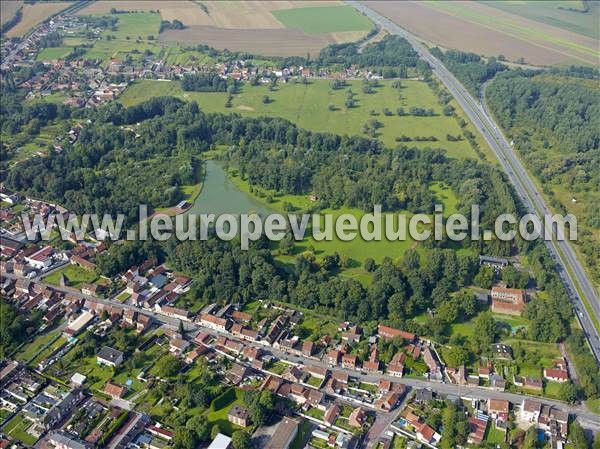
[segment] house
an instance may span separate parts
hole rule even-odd
[[[237,322],[245,323],[249,323],[252,319],[252,315],[249,314],[244,312],[238,311],[234,311],[232,314],[232,318]]]
[[[426,443],[435,445],[441,440],[441,435],[436,432],[432,427],[425,423],[419,423],[416,427],[415,425],[416,434],[419,440]]]
[[[284,417],[278,425],[270,440],[266,443],[265,449],[288,449],[298,432],[299,422],[289,417]]]
[[[172,441],[174,433],[161,427],[151,425],[147,427],[146,428],[146,429],[150,434],[158,437],[164,440],[168,441]]]
[[[30,265],[35,268],[39,270],[47,269],[52,265],[54,252],[55,250],[50,246],[45,246],[45,247],[37,251],[30,255],[25,257],[25,261]]]
[[[491,388],[495,390],[502,391],[504,391],[506,387],[506,383],[505,379],[501,376],[497,374],[492,374],[489,379]]]
[[[302,376],[302,371],[298,369],[295,365],[292,365],[285,370],[281,376],[282,378],[291,382],[298,382],[301,380]]]
[[[336,366],[339,364],[342,353],[338,350],[337,349],[333,349],[328,352],[327,356],[328,364],[331,366]]]
[[[253,361],[257,360],[261,357],[262,353],[262,349],[254,346],[246,346],[242,352],[243,357],[252,362]]]
[[[376,373],[380,371],[380,364],[379,360],[375,359],[371,359],[363,362],[362,366],[362,370],[372,373]]]
[[[89,296],[97,296],[103,288],[100,285],[96,284],[86,284],[88,283],[81,285],[81,290],[82,294]]]
[[[249,423],[249,413],[247,409],[241,406],[236,404],[230,410],[228,414],[228,421],[232,423],[241,427],[247,427]]]
[[[348,354],[344,354],[342,357],[342,365],[344,368],[351,369],[356,369],[357,357],[356,355]]]
[[[169,348],[170,352],[171,352],[175,354],[180,354],[189,346],[189,342],[181,338],[177,337],[169,340],[170,347]]]
[[[340,409],[338,405],[334,403],[325,412],[323,420],[327,425],[332,426],[339,415]]]
[[[547,368],[542,371],[545,379],[552,381],[562,383],[569,381],[569,374],[567,370],[553,368],[549,369]]]
[[[483,255],[479,255],[479,261],[481,265],[489,266],[497,270],[500,269],[505,268],[509,263],[508,259],[491,256]]]
[[[113,398],[122,398],[125,394],[127,390],[128,389],[124,386],[119,385],[114,383],[110,381],[108,381],[105,386],[104,391],[107,394]]]
[[[390,391],[385,394],[375,402],[376,408],[386,411],[390,411],[396,407],[402,396],[401,392],[394,391]]]
[[[285,387],[289,387],[289,392],[285,395],[298,404],[302,405],[306,403],[310,391],[303,386],[297,383],[292,383],[290,384],[284,384],[282,388]],[[280,389],[280,394],[284,395],[283,394]]]
[[[509,402],[506,400],[488,399],[488,404],[487,406],[488,410],[488,414],[494,419],[504,421],[508,421],[509,415]]]
[[[84,329],[88,326],[95,317],[95,315],[88,311],[84,311],[73,321],[69,324],[63,333],[67,338],[73,337],[77,335]]]
[[[311,340],[306,340],[302,345],[302,349],[301,351],[303,356],[309,357],[313,355],[314,353],[315,346],[314,342],[310,341]]]
[[[485,435],[489,420],[484,415],[479,417],[468,417],[468,424],[470,429],[470,433],[467,440],[471,444],[478,445],[482,443]]]
[[[524,399],[521,405],[520,419],[525,422],[537,422],[540,414],[541,408],[541,403],[534,401],[530,399]]]
[[[435,353],[429,347],[425,347],[423,353],[423,357],[425,362],[428,367],[429,371],[429,379],[433,381],[443,381],[443,376],[441,366],[437,357]]]
[[[325,396],[321,391],[314,389],[310,389],[307,399],[306,404],[312,407],[318,408],[320,409],[325,407],[321,406]]]
[[[39,444],[41,448],[48,449],[90,449],[94,446],[64,431],[60,430],[50,432]]]
[[[525,292],[522,290],[495,286],[491,288],[492,310],[495,313],[500,313],[520,316],[524,310],[525,304]]]
[[[162,314],[171,317],[179,319],[183,321],[190,321],[190,312],[186,310],[166,305],[162,305],[157,308],[157,311]]]
[[[358,407],[353,410],[348,419],[348,424],[353,427],[362,428],[362,427],[365,422],[367,417],[366,412],[360,407]]]
[[[327,369],[323,367],[321,367],[314,365],[308,365],[303,369],[312,376],[320,379],[324,379],[327,375]]]
[[[416,390],[414,399],[416,403],[422,404],[433,399],[433,395],[432,391],[428,388],[420,388]]]
[[[244,366],[234,362],[231,368],[226,374],[225,377],[228,381],[234,385],[238,385],[240,383],[245,379],[247,375],[249,370]]]
[[[412,333],[403,331],[386,326],[379,324],[378,329],[378,334],[381,338],[388,339],[392,339],[398,337],[400,337],[410,342],[414,342],[416,339],[416,335]]]
[[[72,376],[70,380],[70,384],[75,388],[81,388],[88,378],[84,375],[76,372]]]
[[[216,316],[208,314],[201,314],[200,319],[200,324],[206,327],[216,330],[224,332],[228,330],[229,324],[229,320],[225,318],[216,317]]]
[[[97,363],[100,365],[106,365],[110,366],[115,367],[121,364],[123,360],[123,352],[109,347],[107,346],[103,346],[100,351],[97,355]]]

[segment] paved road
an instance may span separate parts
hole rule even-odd
[[[494,121],[486,106],[475,99],[436,57],[430,54],[428,50],[417,38],[388,19],[372,10],[365,4],[352,1],[346,2],[362,12],[389,32],[404,37],[414,48],[422,58],[428,62],[436,75],[453,95],[493,150],[527,209],[531,212],[543,216],[551,213],[541,194],[503,134]],[[578,318],[585,332],[596,359],[600,363],[600,335],[594,325],[590,315],[576,286],[577,283],[596,317],[600,320],[600,302],[594,286],[589,279],[569,242],[550,240],[546,244],[557,264],[559,274],[565,285],[573,303]],[[573,278],[567,267],[572,270]]]
[[[435,392],[440,394],[483,399],[503,399],[519,405],[525,396],[542,403],[554,406],[577,416],[584,427],[600,432],[600,416],[591,412],[583,405],[569,405],[563,402],[550,399],[501,391],[496,391],[482,387],[469,387],[446,383],[432,382],[425,379],[401,378],[384,374],[363,374],[359,371],[335,367],[339,371],[343,371],[354,377],[366,382],[377,383],[383,378],[414,388],[428,388]],[[56,290],[107,305],[112,305],[136,311],[146,315],[152,316],[155,321],[168,325],[177,330],[181,320],[156,313],[128,304],[123,304],[115,300],[98,298],[83,294],[74,288],[62,287],[41,283]],[[244,341],[245,345],[254,345],[261,348],[278,358],[292,363],[306,365],[313,365],[331,369],[329,365],[324,361],[291,354],[274,348]],[[230,334],[204,327],[192,322],[184,322],[185,331],[201,331],[216,337],[220,335],[224,335],[231,339],[238,340]],[[13,274],[4,274],[5,277],[18,278]]]

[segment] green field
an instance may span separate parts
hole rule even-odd
[[[27,433],[26,430],[33,424],[22,415],[18,414],[11,419],[3,428],[3,432],[4,432],[11,437],[22,442],[27,445],[32,446],[37,442],[37,438]]]
[[[45,48],[37,54],[37,61],[50,61],[64,58],[70,54],[73,49],[72,47],[64,46],[60,46],[62,47]]]
[[[402,80],[403,89],[394,89],[389,81],[382,81],[374,93],[367,94],[362,91],[362,82],[357,80],[348,81],[349,87],[332,91],[328,80],[314,80],[307,84],[291,82],[280,85],[272,92],[265,86],[251,86],[246,83],[234,97],[231,108],[226,108],[227,93],[183,92],[179,82],[165,82],[146,80],[132,84],[118,100],[126,106],[137,104],[157,96],[173,96],[197,102],[205,112],[236,113],[249,116],[278,116],[289,120],[300,127],[315,131],[330,132],[342,135],[362,135],[363,124],[374,118],[383,125],[378,130],[377,137],[390,147],[397,146],[396,137],[403,135],[411,137],[422,136],[435,136],[439,141],[427,142],[408,141],[405,145],[423,148],[445,148],[451,157],[478,157],[466,141],[447,142],[447,134],[458,135],[462,132],[454,118],[442,115],[442,107],[438,104],[436,96],[425,82],[413,80]],[[433,109],[437,115],[432,117],[398,116],[395,111],[401,106],[406,112],[412,106]],[[347,88],[353,89],[356,106],[349,109],[344,106]],[[386,116],[383,111],[387,107],[394,115]],[[262,100],[266,94],[271,101],[265,105]],[[328,104],[334,105],[336,109],[330,112]]]
[[[139,60],[146,50],[150,51],[156,55],[162,55],[166,48],[156,43],[160,27],[160,14],[143,12],[145,13],[135,13],[121,14],[117,15],[118,19],[117,28],[115,31],[109,30],[104,31],[101,35],[101,39],[95,42],[93,46],[85,54],[85,58],[103,60],[105,64],[111,59],[122,61],[128,56],[135,60]]]
[[[319,7],[308,7],[276,10],[271,13],[288,28],[299,28],[308,34],[312,34],[332,32],[357,31],[368,30],[372,28],[372,24],[366,17],[359,13],[352,6],[323,6]]]
[[[485,0],[484,3],[495,8],[515,14],[533,20],[587,36],[593,38],[598,39],[599,35],[598,20],[599,4],[595,1],[590,1],[586,2],[589,9],[588,13],[583,13],[583,2],[580,0],[558,0],[554,1],[544,0],[493,1]]]
[[[78,287],[86,283],[93,283],[98,280],[98,276],[94,271],[75,265],[69,265],[57,271],[55,271],[43,279],[44,281],[53,285],[59,285],[61,274],[63,274],[67,277],[69,286],[74,287]]]

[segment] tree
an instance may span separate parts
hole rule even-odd
[[[180,370],[181,366],[181,361],[177,357],[170,355],[165,355],[159,359],[156,363],[156,371],[159,377],[163,378],[175,376]]]
[[[262,102],[263,104],[267,104],[271,101],[268,95],[264,95],[262,98]]]
[[[558,395],[560,399],[566,402],[570,403],[574,403],[577,398],[577,389],[573,382],[569,381],[560,385]]]
[[[232,444],[234,449],[250,449],[252,445],[251,444],[251,440],[250,436],[245,430],[239,430],[232,433]]]
[[[372,258],[369,257],[364,260],[363,266],[366,272],[372,272],[375,270],[376,266],[376,264],[373,258]]]
[[[205,415],[195,415],[188,420],[186,424],[187,428],[195,432],[198,441],[203,442],[208,441],[210,437],[211,431],[211,427],[209,422]]]
[[[471,358],[471,354],[465,347],[456,345],[444,351],[444,359],[448,366],[453,367],[458,367],[467,364]]]
[[[173,437],[174,445],[174,449],[195,449],[198,443],[196,433],[192,430],[186,427],[181,426],[175,429]]]
[[[213,441],[220,432],[221,434],[221,430],[218,424],[214,424],[211,430],[210,436]]]
[[[472,342],[477,352],[488,352],[492,343],[497,339],[498,326],[495,320],[494,320],[491,312],[486,311],[479,314],[474,321],[474,333]]]

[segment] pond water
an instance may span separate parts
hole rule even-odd
[[[263,217],[274,212],[270,209],[247,193],[242,191],[231,181],[220,163],[209,159],[205,164],[206,171],[202,190],[191,207],[186,212],[186,214],[213,214],[217,215],[228,213],[232,214],[251,213],[257,213]]]

